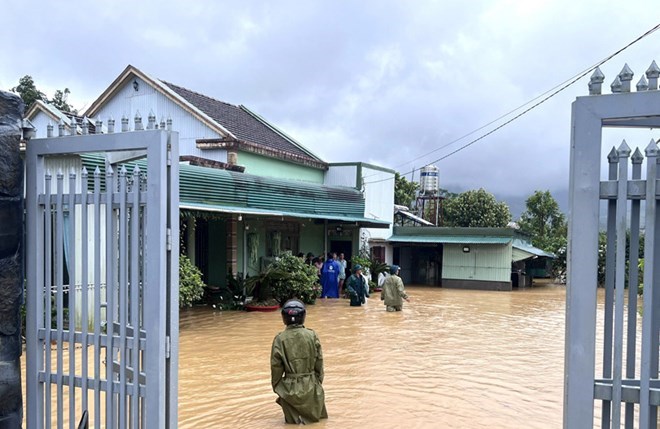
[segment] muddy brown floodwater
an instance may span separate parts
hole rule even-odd
[[[560,428],[562,424],[563,369],[564,361],[565,287],[546,285],[508,292],[468,291],[426,287],[407,287],[411,300],[400,313],[387,313],[377,295],[361,308],[350,308],[347,300],[321,300],[309,307],[306,326],[318,332],[324,351],[326,401],[329,419],[311,426],[318,428],[490,428],[507,429]],[[182,311],[180,317],[179,428],[286,428],[281,410],[274,402],[276,397],[270,386],[269,354],[273,338],[283,327],[279,313],[222,312],[206,306]],[[599,319],[602,315],[603,294],[599,293]]]
[[[565,287],[543,286],[510,292],[468,291],[418,287],[407,287],[412,299],[401,313],[387,313],[379,299],[370,299],[364,308],[350,308],[346,300],[322,300],[308,308],[306,326],[317,331],[323,347],[326,374],[324,384],[329,419],[313,426],[320,428],[560,428],[562,423]],[[279,313],[219,312],[204,307],[181,312],[180,335],[180,383],[179,428],[285,428],[282,414],[270,386],[269,356],[272,339],[283,327]]]

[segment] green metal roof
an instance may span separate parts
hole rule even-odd
[[[332,221],[356,223],[361,226],[388,228],[390,222],[364,217],[365,203],[362,193],[355,188],[323,186],[318,184],[294,180],[279,179],[218,169],[179,164],[180,209],[288,217],[318,219],[326,219]],[[87,166],[104,168],[105,164],[104,158],[96,154],[82,154],[83,163]],[[129,162],[130,165],[138,164],[143,169],[147,167],[145,161]]]
[[[454,244],[506,244],[512,241],[512,237],[482,236],[460,236],[456,235],[448,236],[426,235],[394,235],[386,240],[390,242],[407,243],[431,243]]]
[[[520,250],[529,254],[529,257],[538,256],[542,256],[552,258],[556,258],[556,255],[550,252],[547,252],[541,249],[537,248],[526,242],[517,238],[513,240],[512,246],[516,249]]]

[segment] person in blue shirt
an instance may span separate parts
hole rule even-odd
[[[340,270],[341,268],[338,262],[334,260],[334,255],[331,253],[327,253],[327,258],[321,270],[321,278],[322,292],[321,296],[325,298],[339,298],[339,291],[338,287]]]

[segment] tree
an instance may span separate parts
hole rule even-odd
[[[68,95],[70,94],[70,90],[67,88],[65,88],[64,91],[60,90],[56,90],[55,94],[53,98],[49,103],[61,111],[68,112],[75,114],[77,114],[77,109],[74,109],[71,105],[67,103]]]
[[[25,112],[29,109],[35,101],[40,100],[47,101],[46,95],[42,92],[37,89],[32,77],[27,75],[19,79],[19,85],[11,89],[12,92],[19,94],[25,104]]]
[[[507,204],[503,202],[498,202],[492,194],[482,189],[476,190],[472,190],[461,193],[457,197],[448,199],[444,203],[445,223],[447,226],[460,227],[506,227],[511,218],[510,210]]]
[[[519,223],[521,230],[532,236],[532,244],[536,247],[549,251],[554,252],[566,242],[567,228],[567,223],[564,215],[559,208],[558,204],[549,191],[537,191],[526,200],[526,211],[522,213]]]
[[[20,95],[25,105],[25,111],[27,112],[32,105],[38,100],[41,100],[52,105],[61,111],[77,114],[77,110],[72,107],[67,101],[70,91],[68,88],[61,90],[56,90],[52,100],[48,100],[45,94],[37,89],[32,76],[26,75],[19,80],[19,85],[11,89],[11,91]]]
[[[416,192],[419,188],[419,184],[415,182],[411,182],[407,181],[405,177],[401,176],[397,171],[395,174],[395,196],[394,200],[395,204],[400,205],[407,206],[408,208],[412,208],[412,204],[416,198]]]

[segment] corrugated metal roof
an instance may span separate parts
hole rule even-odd
[[[394,235],[386,240],[390,242],[407,243],[440,243],[469,244],[506,244],[512,241],[512,237],[481,236],[463,236],[453,235],[449,236],[423,235]]]
[[[356,223],[364,226],[389,228],[389,222],[364,217],[365,203],[362,193],[354,188],[325,186],[302,181],[270,178],[226,170],[180,164],[179,171],[180,207],[184,209],[221,212],[317,219]],[[88,167],[99,167],[102,171],[105,166],[104,158],[96,154],[82,154],[83,163]],[[143,171],[147,168],[144,160],[128,163],[131,165],[138,164]]]
[[[552,258],[556,258],[556,255],[550,252],[547,252],[541,249],[537,248],[526,242],[517,238],[513,240],[512,246],[513,247],[529,254],[530,254],[530,257],[535,256],[542,256]]]

